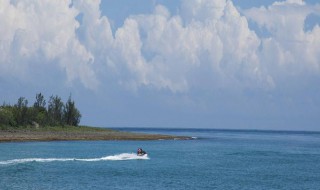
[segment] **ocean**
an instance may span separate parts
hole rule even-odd
[[[166,140],[144,141],[68,141],[46,142],[24,142],[0,143],[0,190],[31,189],[31,190],[46,189],[63,190],[116,189],[232,189],[320,189],[320,132],[264,131],[202,129],[169,129],[135,128],[121,128],[120,130],[149,133],[155,133],[193,136],[194,140]],[[134,154],[139,146],[147,151],[148,155],[144,157],[139,157]]]

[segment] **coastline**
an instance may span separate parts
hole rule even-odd
[[[73,141],[110,140],[190,140],[190,137],[183,136],[179,136],[156,134],[149,134],[130,132],[120,131],[112,129],[95,127],[81,126],[76,127],[72,126],[60,127],[46,127],[32,128],[34,127],[26,128],[14,128],[0,129],[0,142],[18,142],[41,141]]]

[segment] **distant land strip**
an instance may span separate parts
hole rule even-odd
[[[0,129],[0,142],[17,142],[40,141],[61,141],[94,140],[189,140],[193,138],[185,136],[177,136],[157,134],[149,134],[128,132],[111,129],[94,127],[82,126],[61,126],[53,127],[47,126],[49,127],[41,127],[37,128],[31,127],[12,128],[14,127],[4,128]]]

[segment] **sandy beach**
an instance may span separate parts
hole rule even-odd
[[[34,128],[28,128],[6,129],[0,130],[0,142],[31,141],[55,141],[78,140],[157,140],[162,139],[166,140],[175,139],[189,139],[189,137],[177,136],[164,135],[158,134],[148,134],[127,132],[119,131],[111,129],[88,127],[80,126],[82,127],[49,127],[36,129]]]

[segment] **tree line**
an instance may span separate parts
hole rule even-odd
[[[12,105],[4,103],[0,108],[0,126],[9,126],[13,127],[24,126],[36,125],[43,126],[63,126],[67,125],[72,126],[76,126],[80,123],[81,115],[70,95],[66,103],[64,103],[60,97],[52,95],[47,103],[43,95],[40,93],[36,95],[36,100],[32,106],[28,106],[28,101],[26,98],[22,97],[19,98],[16,104]]]

